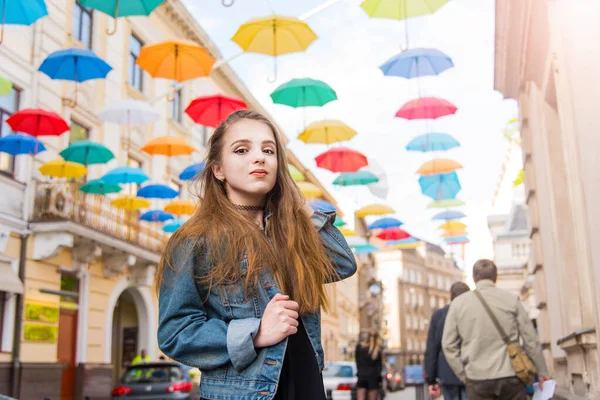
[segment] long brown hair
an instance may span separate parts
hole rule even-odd
[[[205,168],[199,177],[200,205],[191,218],[174,233],[163,252],[157,273],[156,290],[160,289],[164,268],[176,269],[181,267],[172,263],[174,252],[190,239],[210,252],[210,268],[196,277],[210,289],[230,278],[240,278],[239,262],[242,256],[247,255],[248,268],[245,279],[246,294],[257,285],[257,278],[262,268],[270,268],[282,292],[299,304],[301,313],[316,312],[320,306],[327,307],[327,297],[323,284],[336,275],[332,261],[328,257],[323,244],[309,217],[302,210],[305,200],[292,179],[287,166],[287,157],[279,134],[274,124],[261,114],[247,110],[241,110],[233,113],[217,127],[209,141]],[[224,137],[230,126],[243,119],[261,121],[270,128],[275,138],[278,166],[275,187],[267,194],[265,213],[272,213],[265,228],[266,236],[247,215],[234,207],[227,197],[225,184],[216,178],[212,167],[221,160]]]

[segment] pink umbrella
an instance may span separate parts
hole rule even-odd
[[[404,104],[396,114],[396,117],[403,118],[410,120],[423,119],[436,119],[445,116],[454,114],[458,108],[448,101],[443,99],[432,97],[424,97],[422,98],[415,99]]]
[[[355,172],[369,163],[366,156],[359,152],[345,147],[336,147],[325,152],[319,155],[315,158],[318,167],[327,169],[333,172]]]

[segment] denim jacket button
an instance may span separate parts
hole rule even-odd
[[[277,363],[277,361],[273,360],[267,360],[266,359],[265,364],[272,365],[276,365]]]

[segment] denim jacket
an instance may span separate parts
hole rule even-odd
[[[174,271],[169,268],[164,268],[163,283],[160,288],[158,341],[160,349],[168,356],[184,364],[200,368],[202,374],[200,392],[202,398],[223,400],[272,399],[276,392],[288,339],[270,347],[256,349],[252,342],[258,330],[263,313],[268,303],[279,291],[273,276],[268,269],[261,273],[257,290],[253,290],[246,294],[244,288],[245,280],[244,273],[248,267],[247,258],[240,261],[241,276],[237,279],[212,288],[210,292],[194,278],[200,269],[211,265],[204,252],[193,252],[191,240],[184,248],[176,249],[172,257],[175,266],[184,265]],[[339,230],[334,227],[335,214],[316,211],[311,219],[321,238],[328,254],[333,261],[340,280],[354,275],[357,268],[353,254]],[[300,315],[313,348],[320,370],[325,366],[321,341],[320,311],[313,314]]]

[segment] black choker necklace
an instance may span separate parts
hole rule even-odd
[[[264,207],[262,206],[257,206],[241,205],[233,204],[234,207],[239,210],[244,211],[262,211]]]

